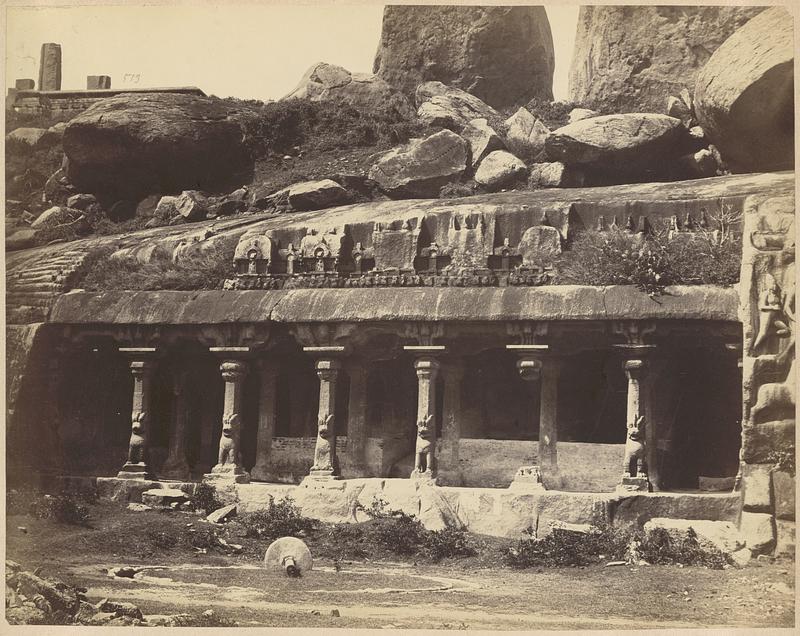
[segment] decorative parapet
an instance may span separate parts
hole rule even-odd
[[[762,195],[747,198],[744,212],[743,253],[740,287],[740,318],[743,325],[743,377],[742,458],[741,483],[743,508],[740,528],[747,540],[747,546],[755,553],[772,551],[780,539],[781,523],[794,523],[794,510],[777,520],[774,501],[781,496],[773,489],[773,476],[780,474],[775,468],[787,457],[794,457],[796,387],[795,364],[795,204],[792,196],[771,197]]]

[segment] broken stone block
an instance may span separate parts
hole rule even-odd
[[[127,509],[136,512],[140,512],[145,511],[152,510],[152,507],[141,503],[132,502],[128,504]]]
[[[123,616],[127,616],[133,618],[142,619],[142,614],[138,607],[132,603],[128,602],[119,602],[105,599],[98,604],[97,609],[101,612],[113,613],[116,617]]]
[[[667,100],[666,113],[668,115],[680,119],[687,119],[691,117],[691,112],[688,106],[684,103],[682,99],[674,96],[669,96]]]
[[[237,508],[237,504],[233,503],[216,510],[207,515],[206,520],[213,523],[220,523],[226,520],[230,517],[235,516]]]
[[[547,260],[561,253],[561,240],[559,232],[555,228],[548,226],[532,226],[525,231],[520,241],[518,250],[523,259],[523,265],[531,266]]]
[[[86,79],[86,86],[87,90],[106,89],[111,89],[111,77],[106,75],[89,75]]]
[[[740,532],[746,543],[746,547],[750,549],[753,554],[768,553],[775,545],[776,535],[774,519],[769,513],[763,513],[743,511],[741,515],[740,526]]]
[[[743,548],[739,550],[734,552],[729,555],[736,566],[743,567],[748,564],[752,557],[752,553],[750,549],[746,548]]]
[[[77,612],[79,603],[76,590],[65,585],[55,583],[41,578],[29,572],[21,571],[16,574],[17,592],[31,598],[39,594],[47,601],[54,612],[64,612],[72,616]]]
[[[43,43],[41,49],[39,77],[39,91],[57,91],[61,90],[61,66],[62,62],[61,49],[60,45],[55,43]]]
[[[190,191],[184,191],[175,200],[174,205],[176,210],[182,217],[188,221],[193,221],[205,219],[208,212],[208,206],[206,196],[197,191],[192,190]]]
[[[772,474],[772,480],[775,510],[775,514],[778,519],[789,520],[795,521],[795,477],[784,471],[774,471]]]
[[[526,164],[509,152],[502,150],[498,150],[489,154],[480,164],[475,174],[475,181],[491,190],[499,189],[514,182],[527,171]]]
[[[477,97],[458,88],[447,86],[439,81],[429,81],[419,85],[415,92],[415,101],[418,107],[417,115],[423,123],[434,126],[438,126],[460,130],[470,121],[477,118],[489,118],[499,115],[495,110]]]
[[[719,492],[730,491],[733,489],[735,482],[735,477],[711,477],[699,476],[698,481],[699,490],[704,491]]]
[[[795,522],[778,519],[776,522],[776,543],[775,556],[787,555],[794,558],[795,554]]]
[[[15,89],[19,91],[26,90],[35,90],[35,81],[32,79],[16,79],[15,82]]]
[[[743,496],[743,509],[749,511],[772,511],[771,467],[765,464],[745,464],[742,478]]]
[[[15,129],[6,135],[6,141],[16,141],[24,143],[30,146],[36,146],[39,142],[46,134],[48,130],[41,128],[25,127]]]
[[[174,503],[180,504],[188,500],[187,494],[181,490],[170,488],[163,489],[155,488],[142,493],[142,503],[155,507],[168,507]]]

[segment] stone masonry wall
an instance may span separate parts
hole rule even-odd
[[[795,515],[794,505],[795,403],[795,209],[793,196],[773,197],[763,195],[751,197],[746,201],[744,215],[743,254],[740,288],[740,312],[743,325],[743,406],[741,464],[742,509],[740,528],[752,553],[793,551]]]

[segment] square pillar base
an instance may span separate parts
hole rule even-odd
[[[421,472],[415,470],[411,472],[410,478],[411,480],[422,483],[432,485],[438,485],[438,479],[436,475],[429,471]]]
[[[342,478],[334,472],[333,469],[316,469],[312,468],[309,473],[308,478],[315,480],[339,480]]]
[[[117,477],[121,479],[155,480],[156,478],[154,473],[150,469],[148,465],[143,463],[126,463],[118,473]]]
[[[651,486],[647,477],[643,477],[635,476],[637,477],[623,476],[622,480],[617,487],[617,491],[632,492],[651,492]]]
[[[212,468],[212,472],[204,474],[203,479],[204,482],[218,483],[230,483],[245,484],[250,482],[250,474],[242,469],[221,471],[216,472]]]

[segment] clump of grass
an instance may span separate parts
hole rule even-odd
[[[6,505],[8,514],[27,514],[40,519],[49,519],[61,523],[73,525],[87,526],[90,518],[89,508],[84,503],[89,500],[88,496],[64,491],[56,495],[45,494],[37,491],[11,489],[7,494]]]
[[[266,509],[242,514],[237,517],[237,523],[244,529],[245,535],[249,538],[256,538],[271,541],[284,536],[294,536],[301,537],[308,536],[316,526],[315,520],[303,516],[291,498],[287,497],[277,502],[272,499]]]

